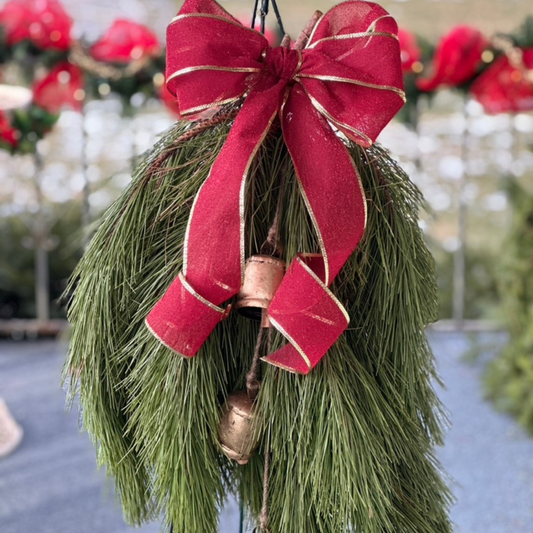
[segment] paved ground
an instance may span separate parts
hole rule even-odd
[[[440,397],[450,412],[453,424],[448,434],[445,447],[439,450],[439,456],[445,468],[456,481],[451,485],[458,501],[451,514],[456,533],[533,533],[533,440],[508,416],[494,411],[491,404],[483,401],[480,377],[485,364],[497,351],[504,341],[501,335],[491,334],[481,338],[477,346],[481,351],[481,356],[474,361],[466,362],[465,354],[470,344],[464,335],[445,333],[434,333],[429,336],[438,362],[439,372],[446,384],[446,390],[440,392]]]
[[[0,394],[6,399],[12,412],[25,429],[25,438],[20,448],[12,455],[0,461],[0,533],[125,533],[133,530],[124,525],[120,510],[112,500],[112,490],[103,473],[95,471],[93,449],[86,434],[79,434],[76,414],[64,412],[64,395],[59,386],[59,377],[65,348],[54,342],[23,343],[3,342],[0,346]],[[479,376],[487,354],[472,364],[465,363],[462,357],[469,343],[463,335],[433,332],[431,338],[439,364],[439,370],[448,387],[440,395],[452,414],[454,424],[448,436],[446,447],[440,450],[440,457],[449,473],[457,480],[453,487],[459,500],[452,513],[457,533],[533,533],[533,441],[509,418],[494,412],[482,399]],[[220,529],[221,533],[238,533],[238,510],[234,501],[223,512]],[[141,533],[154,533],[160,529],[157,523],[141,528]]]

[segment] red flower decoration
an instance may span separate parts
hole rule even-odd
[[[474,96],[483,106],[486,112],[494,114],[499,113],[524,111],[533,110],[533,48],[522,50],[523,55],[522,60],[525,68],[523,69],[511,64],[508,57],[504,55],[499,57],[472,85],[471,91]]]
[[[14,148],[18,145],[18,134],[17,130],[13,128],[3,112],[0,110],[0,143],[4,143]]]
[[[9,0],[0,11],[0,23],[4,28],[5,36],[7,44],[13,45],[27,39],[43,50],[52,49],[67,50],[71,42],[70,34],[72,26],[72,20],[66,12],[59,0]]]
[[[398,36],[400,45],[401,55],[402,69],[404,73],[409,73],[413,71],[413,65],[420,62],[422,55],[422,53],[418,45],[415,35],[403,29],[398,29]]]
[[[126,63],[147,57],[153,57],[159,55],[161,48],[157,36],[145,26],[125,19],[117,19],[107,31],[102,38],[93,45],[91,49],[91,54],[94,59],[101,61],[120,63]]]
[[[59,64],[50,71],[47,76],[35,83],[33,88],[34,96],[33,103],[52,113],[56,113],[65,107],[70,107],[75,110],[80,111],[82,107],[82,102],[85,95],[83,88],[83,78],[81,69],[67,62],[64,62]]]
[[[481,59],[482,53],[488,45],[488,41],[479,30],[468,26],[457,26],[441,39],[435,54],[433,75],[429,78],[417,80],[417,85],[420,90],[427,91],[432,91],[441,85],[454,87],[464,84],[474,77]]]

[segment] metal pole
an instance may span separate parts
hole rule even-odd
[[[459,183],[458,214],[458,245],[454,257],[453,303],[453,319],[460,322],[464,320],[465,311],[466,269],[466,252],[468,207],[466,197],[466,188],[468,184],[468,144],[469,140],[467,100],[465,100],[464,107],[464,125],[461,152],[461,158],[463,167]]]
[[[417,99],[410,105],[409,112],[409,120],[416,136],[416,152],[414,158],[414,162],[417,174],[421,173],[422,169],[422,161],[420,147],[420,140],[421,136],[420,131],[420,114],[419,99]]]
[[[83,237],[82,242],[83,249],[85,250],[88,244],[89,240],[90,210],[89,195],[90,197],[90,186],[88,174],[88,157],[87,153],[88,135],[86,127],[86,112],[85,103],[83,103],[81,112],[82,128],[81,162],[81,166],[83,179],[82,202],[82,207],[81,220]]]
[[[136,127],[134,114],[128,119],[129,123],[129,127],[131,143],[130,167],[133,176],[137,163],[137,154],[136,131]]]
[[[33,234],[34,232],[35,260],[35,287],[36,313],[38,321],[45,322],[49,320],[50,316],[49,301],[50,301],[49,288],[49,275],[48,252],[47,248],[48,242],[48,230],[43,207],[43,197],[41,185],[41,178],[43,163],[37,144],[34,156],[34,164],[35,168],[34,177],[34,183],[37,205],[37,211],[34,217]]]

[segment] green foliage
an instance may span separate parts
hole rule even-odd
[[[59,114],[53,114],[38,106],[32,104],[28,108],[19,109],[13,112],[12,126],[17,130],[20,135],[16,149],[17,153],[23,154],[36,153],[37,142],[45,136],[53,127],[59,118]]]
[[[422,91],[417,86],[417,80],[424,72],[420,73],[412,71],[403,73],[404,87],[406,98],[406,103],[397,114],[395,118],[408,125],[415,130],[417,129],[420,115],[419,107],[419,103],[422,98],[427,98],[429,104],[435,94]],[[416,35],[416,40],[421,53],[420,63],[427,67],[430,63],[433,57],[435,50],[435,46],[421,36]]]
[[[524,21],[518,29],[512,34],[508,36],[512,38],[515,45],[522,48],[529,48],[533,46],[533,16],[527,16]]]
[[[465,318],[470,319],[488,319],[499,315],[500,302],[498,289],[499,263],[496,251],[489,250],[485,247],[477,247],[469,244],[466,250],[465,287]],[[437,269],[437,278],[439,290],[439,319],[451,318],[453,312],[453,287],[454,265],[454,253],[444,250],[440,244],[430,240],[428,245],[435,258]]]
[[[2,236],[0,240],[0,319],[17,318],[35,318],[35,305],[34,250],[30,248],[32,237],[32,221],[30,215],[20,216],[0,217],[0,232]],[[64,309],[60,306],[59,298],[65,289],[67,281],[81,255],[80,238],[77,242],[73,237],[73,229],[81,225],[79,209],[57,205],[52,207],[52,211],[58,218],[51,228],[51,233],[58,244],[57,248],[49,253],[49,259],[51,310],[51,317],[64,317]]]
[[[97,446],[99,462],[114,476],[127,520],[135,524],[163,515],[166,528],[173,524],[175,533],[216,533],[218,509],[229,491],[243,499],[249,521],[255,523],[262,504],[264,451],[272,451],[269,487],[269,527],[276,533],[343,533],[349,531],[372,533],[447,533],[452,530],[446,514],[451,501],[432,448],[442,442],[442,426],[447,420],[431,386],[436,374],[423,327],[436,318],[437,302],[433,265],[417,223],[420,194],[386,152],[377,146],[367,150],[347,143],[361,174],[368,201],[368,224],[364,238],[331,287],[351,315],[350,327],[309,376],[297,376],[264,364],[261,389],[256,403],[255,430],[260,439],[259,450],[245,467],[232,463],[221,454],[217,435],[221,407],[230,392],[244,388],[259,326],[234,312],[218,326],[193,359],[181,358],[159,343],[144,326],[145,317],[181,268],[184,235],[191,203],[226,138],[230,123],[223,123],[173,149],[171,144],[187,127],[179,123],[159,144],[137,171],[131,185],[108,211],[72,278],[74,294],[69,311],[73,334],[65,370],[71,397],[79,392],[84,424]],[[252,171],[247,193],[247,255],[258,253],[274,217],[282,172],[286,180],[281,230],[286,261],[297,253],[317,250],[316,237],[299,193],[292,164],[278,131],[268,138]],[[149,172],[151,165],[165,150],[173,150],[160,173]],[[285,341],[273,333],[273,349]]]
[[[131,100],[134,95],[141,94],[146,98],[158,98],[156,87],[154,84],[154,76],[165,71],[165,59],[164,54],[150,59],[140,70],[132,74],[127,74],[127,65],[112,63],[110,65],[122,73],[121,77],[117,79],[99,76],[96,72],[89,71],[85,71],[85,88],[90,96],[94,99],[101,98],[98,88],[103,83],[108,84],[112,93],[119,95],[124,109],[125,116],[131,116],[138,110],[131,105]]]
[[[510,339],[508,344],[499,356],[489,367],[485,377],[485,382],[487,394],[499,408],[513,414],[533,434],[533,252],[533,196],[523,189],[516,181],[509,178],[508,194],[514,207],[513,226],[505,244],[500,289]]]
[[[35,311],[34,305],[33,252],[22,245],[23,239],[29,237],[29,230],[19,217],[0,218],[0,231],[2,235],[0,242],[0,318],[5,318],[32,316]]]
[[[10,58],[10,50],[5,41],[5,33],[4,29],[2,25],[0,25],[0,65],[1,65],[7,62]]]

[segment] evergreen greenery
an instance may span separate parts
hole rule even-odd
[[[223,143],[232,122],[226,121],[175,147],[174,142],[189,126],[180,123],[164,137],[138,170],[128,190],[109,209],[73,276],[69,316],[72,323],[71,345],[65,371],[71,397],[80,394],[84,425],[97,446],[99,462],[114,476],[127,521],[135,524],[162,517],[167,531],[172,523],[175,533],[216,533],[218,511],[229,491],[243,500],[249,522],[255,525],[262,505],[264,453],[271,449],[268,501],[269,529],[274,533],[447,533],[452,530],[447,515],[451,499],[432,448],[441,443],[446,417],[431,385],[438,380],[423,329],[438,313],[433,261],[424,244],[417,220],[421,195],[383,149],[377,146],[366,150],[346,141],[362,176],[368,204],[368,223],[364,238],[331,287],[351,315],[350,327],[308,376],[299,376],[262,364],[262,385],[256,404],[255,430],[260,438],[259,450],[246,466],[236,465],[221,455],[217,434],[221,407],[230,392],[244,389],[259,326],[234,312],[217,327],[194,359],[180,358],[158,342],[143,325],[145,317],[181,268],[184,233],[191,204]],[[274,131],[265,143],[252,170],[247,195],[247,254],[258,253],[274,218],[282,174],[285,182],[280,234],[287,262],[298,252],[316,252],[316,237],[297,186],[293,168],[279,131]],[[152,167],[164,152],[171,154],[156,173]],[[272,334],[272,349],[284,342],[277,333]]]
[[[35,262],[32,233],[33,215],[28,213],[27,215],[0,216],[0,279],[0,319],[23,319],[35,316]],[[61,305],[60,298],[65,289],[70,276],[81,256],[81,248],[79,235],[73,234],[73,228],[81,227],[79,205],[49,204],[45,207],[51,220],[49,230],[52,237],[58,246],[48,255],[50,280],[49,288],[50,298],[50,312],[52,318],[63,318],[65,310]]]
[[[516,180],[509,178],[508,187],[509,196],[514,209],[514,218],[511,231],[506,241],[500,286],[500,292],[510,339],[503,351],[490,365],[485,376],[486,393],[495,403],[497,407],[514,415],[533,434],[533,273],[531,268],[533,257],[533,196],[523,189]]]

